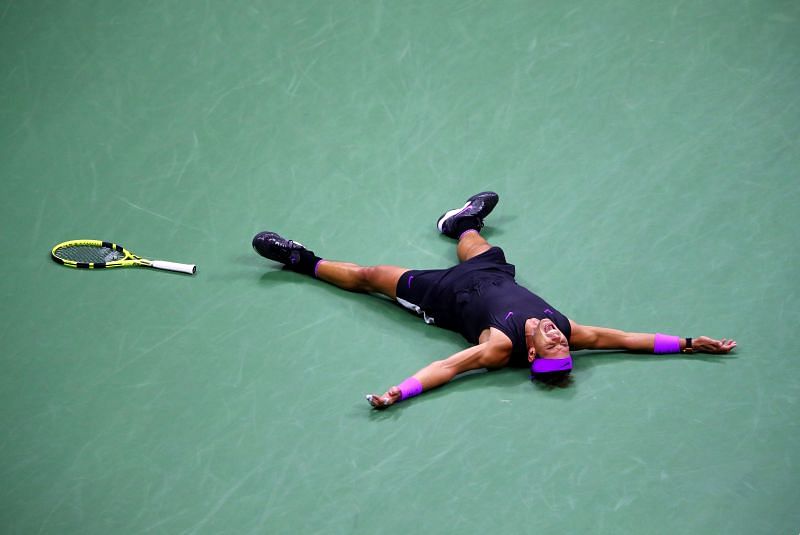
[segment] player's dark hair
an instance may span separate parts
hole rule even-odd
[[[572,384],[573,379],[569,370],[563,371],[531,374],[531,380],[535,383],[549,389],[556,388],[566,388]]]

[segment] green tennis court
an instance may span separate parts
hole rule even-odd
[[[800,379],[796,333],[800,320],[800,260],[796,237],[800,212],[800,3],[780,0],[632,1],[451,1],[148,2],[0,0],[0,176],[3,182],[0,353],[0,530],[3,534],[378,533],[798,534],[800,527]],[[550,390],[533,385],[524,370],[472,374],[382,412],[370,410],[363,394],[383,391],[428,363],[467,347],[456,333],[430,327],[387,300],[349,292],[280,269],[252,252],[250,240],[257,231],[273,230],[302,242],[325,258],[423,269],[455,264],[454,242],[437,234],[435,219],[470,195],[490,188],[502,196],[482,235],[504,249],[520,280],[578,322],[637,331],[737,339],[739,349],[729,357],[577,353],[572,387]],[[51,262],[49,249],[60,241],[85,238],[113,241],[147,257],[198,265],[195,277],[138,268],[80,272]]]

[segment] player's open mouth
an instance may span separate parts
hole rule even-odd
[[[549,334],[550,332],[558,330],[557,326],[555,324],[548,320],[544,321],[542,327],[542,332],[545,334]]]

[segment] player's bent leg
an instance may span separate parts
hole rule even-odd
[[[371,266],[363,266],[353,263],[325,260],[321,260],[316,268],[316,277],[344,289],[353,291],[381,293],[392,299],[396,299],[396,290],[397,284],[402,274],[410,270],[402,267],[385,265]]]
[[[457,255],[460,261],[463,262],[472,258],[489,250],[492,246],[481,236],[477,230],[472,230],[463,233],[460,237],[457,247]]]

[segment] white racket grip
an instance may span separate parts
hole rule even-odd
[[[196,265],[185,264],[159,260],[155,260],[150,263],[153,268],[164,270],[179,272],[190,274],[195,274],[196,270]]]

